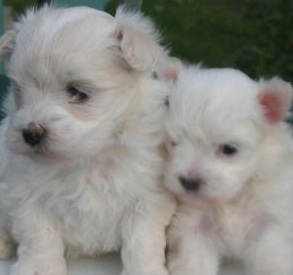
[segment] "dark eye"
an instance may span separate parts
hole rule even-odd
[[[87,93],[84,92],[75,86],[73,85],[68,85],[66,89],[66,92],[69,94],[70,98],[70,103],[82,103],[86,101],[89,97]]]
[[[220,145],[219,150],[221,154],[227,156],[231,156],[235,155],[238,151],[238,148],[237,150],[236,146],[229,144],[222,144],[224,145]]]

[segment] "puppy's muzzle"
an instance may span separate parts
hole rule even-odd
[[[47,133],[47,130],[41,124],[30,123],[27,127],[22,130],[22,135],[25,142],[26,143],[32,147],[34,147],[40,145],[43,141]]]
[[[203,184],[202,180],[198,178],[193,179],[180,176],[179,179],[180,182],[185,191],[190,192],[195,192],[199,190],[201,185]]]

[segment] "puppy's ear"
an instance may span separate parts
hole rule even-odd
[[[164,51],[163,49],[159,44],[159,36],[152,22],[147,18],[142,16],[140,13],[136,13],[127,11],[121,6],[117,11],[115,18],[115,37],[118,41],[120,54],[126,63],[132,68],[139,71],[142,71],[150,69],[155,65],[158,60],[160,56]]]
[[[292,104],[293,92],[292,87],[289,83],[282,80],[278,78],[274,78],[267,81],[260,82],[260,93],[258,98],[261,105],[264,109],[264,114],[266,119],[269,124],[276,124],[284,119]]]
[[[13,23],[13,27],[12,29],[7,31],[1,38],[0,36],[0,60],[4,60],[8,58],[12,53],[14,49],[15,45],[15,42],[17,35],[22,27],[26,22],[31,20],[37,16],[39,14],[45,13],[51,9],[53,8],[49,5],[44,5],[41,9],[31,8],[26,11],[24,15],[20,16],[17,21]]]
[[[18,29],[14,29],[7,31],[0,39],[0,60],[4,60],[10,56],[13,51],[15,43],[15,39],[18,32]]]
[[[179,76],[179,73],[183,70],[184,66],[182,62],[177,58],[166,56],[166,58],[163,58],[159,63],[157,71],[158,77],[172,84],[176,84]]]
[[[17,22],[14,22],[13,27],[11,30],[9,30],[0,37],[0,60],[4,60],[8,58],[12,53],[14,49],[17,35],[20,31],[21,27],[26,20],[29,20],[26,18],[32,17],[33,11],[34,10],[28,10],[25,15],[21,17],[20,18]]]

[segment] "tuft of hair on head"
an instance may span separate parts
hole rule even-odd
[[[120,53],[122,57],[130,67],[138,71],[142,71],[149,70],[155,67],[160,57],[164,52],[163,48],[160,44],[160,36],[153,23],[150,19],[144,16],[139,12],[133,12],[128,10],[123,6],[118,8],[115,17],[115,37],[117,40],[119,45]]]
[[[47,12],[52,9],[52,6],[48,4],[44,4],[39,10],[35,7],[28,9],[25,13],[25,14],[20,16],[18,20],[13,23],[12,28],[4,33],[0,38],[0,60],[4,60],[8,58],[12,53],[14,49],[15,45],[15,42],[17,35],[25,22],[32,20],[37,15],[39,15]]]
[[[276,77],[269,80],[265,81],[264,80],[260,81],[260,90],[258,98],[260,104],[263,108],[266,121],[270,124],[276,124],[282,121],[286,116],[289,110],[292,105],[293,93],[292,85],[290,83]]]
[[[0,60],[4,60],[8,58],[12,53],[14,48],[15,43],[15,39],[17,34],[19,30],[15,28],[16,29],[12,29],[4,33],[0,39]]]

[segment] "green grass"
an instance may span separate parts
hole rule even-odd
[[[209,66],[232,66],[235,55],[242,42],[244,33],[246,33],[245,26],[242,22],[242,11],[240,5],[235,5],[235,1],[223,1],[221,6],[217,1],[184,1],[184,4],[180,4],[175,1],[162,1],[162,5],[156,4],[156,0],[150,0],[144,5],[145,12],[155,19],[165,38],[166,43],[170,45],[171,53],[191,62],[201,62]]]
[[[16,16],[18,14],[22,13],[26,7],[29,7],[34,5],[38,1],[30,0],[3,0],[4,4],[4,5],[11,6],[13,9],[13,15]]]
[[[180,58],[188,62],[199,63],[209,67],[234,67],[239,68],[253,77],[278,75],[293,82],[293,0],[144,0],[143,2],[142,11],[153,19],[163,37],[163,42],[170,50],[172,55]],[[22,11],[25,7],[37,2],[30,0],[4,0],[4,4],[11,4],[16,12]],[[117,1],[113,0],[108,5],[106,10],[113,14],[116,8]]]
[[[153,18],[164,39],[164,43],[171,50],[171,54],[188,62],[199,63],[209,67],[232,67],[239,68],[256,79],[261,76],[270,77],[274,75],[278,75],[288,80],[293,80],[293,59],[292,55],[293,41],[293,6],[291,0],[144,0],[142,8],[143,12]],[[115,0],[108,5],[108,11],[113,12],[115,8]],[[272,23],[275,19],[279,22]]]
[[[204,65],[216,67],[231,66],[235,65],[235,58],[239,50],[243,44],[249,38],[249,27],[243,23],[244,8],[243,1],[231,0],[159,0],[144,0],[142,8],[143,12],[149,16],[154,20],[162,35],[164,43],[171,51],[172,55],[179,57],[188,62],[202,63]],[[113,13],[115,2],[114,1],[108,6],[108,10]]]

